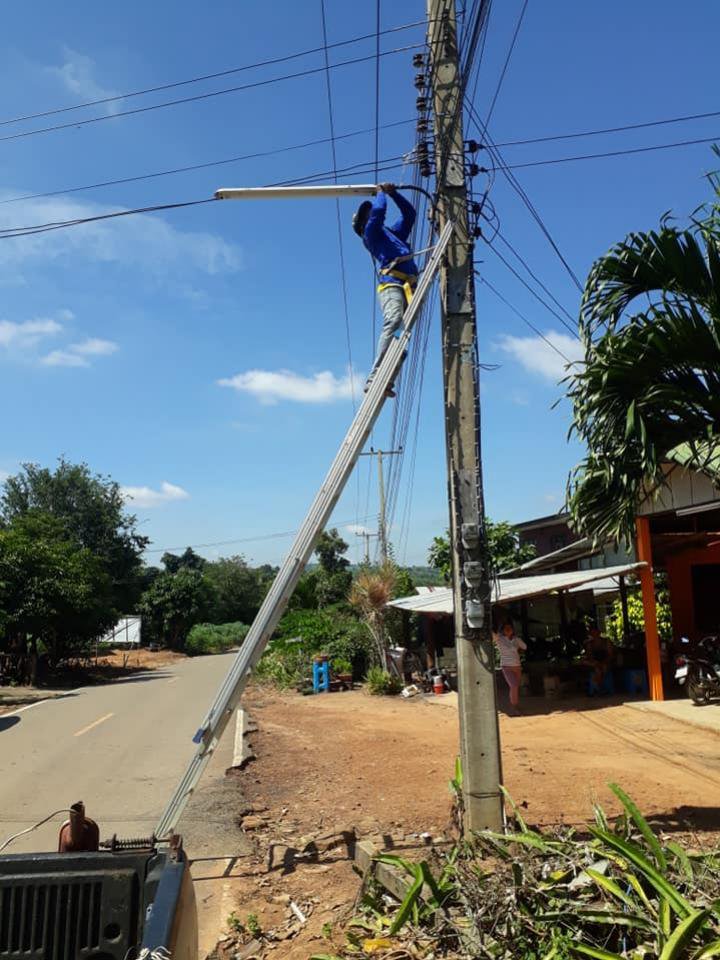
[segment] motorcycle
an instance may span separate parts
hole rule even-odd
[[[697,705],[706,705],[713,697],[720,697],[720,653],[717,636],[706,636],[698,642],[694,651],[676,657],[675,679],[681,686],[685,686],[689,698]],[[682,644],[690,644],[688,638],[682,637]]]

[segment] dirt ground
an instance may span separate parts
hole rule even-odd
[[[185,654],[172,650],[163,650],[151,651],[146,648],[139,648],[127,650],[117,648],[107,655],[101,656],[98,661],[98,666],[117,667],[135,670],[157,669],[187,658]]]
[[[348,839],[353,832],[380,847],[419,857],[424,844],[452,842],[448,780],[452,777],[458,739],[456,701],[370,697],[361,691],[306,697],[255,688],[246,699],[246,707],[259,730],[250,738],[258,758],[239,775],[248,809],[242,829],[254,841],[255,855],[233,872],[227,901],[238,923],[274,933],[279,937],[268,943],[274,957],[299,960],[315,953],[332,953],[332,935],[351,912],[360,885],[349,858]],[[618,781],[662,832],[689,834],[699,843],[713,842],[720,827],[720,739],[717,734],[625,706],[591,701],[578,702],[527,700],[523,717],[500,717],[505,783],[531,825],[582,824],[592,817],[592,801],[600,801],[609,813],[620,810],[606,783]],[[218,957],[263,956],[260,945],[239,953],[236,937],[220,943]],[[301,925],[288,901],[293,900],[308,920]]]
[[[49,679],[45,685],[34,687],[19,685],[0,685],[0,715],[6,714],[41,700],[61,696],[69,690],[75,687],[105,683],[124,678],[131,674],[160,668],[185,658],[184,654],[169,650],[150,651],[144,648],[129,650],[119,648],[108,654],[71,668],[64,669]]]

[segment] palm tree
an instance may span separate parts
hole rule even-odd
[[[577,529],[595,539],[632,540],[638,502],[667,483],[667,463],[704,471],[720,482],[720,210],[717,202],[696,211],[686,229],[677,229],[665,215],[657,231],[631,234],[594,264],[585,286],[580,315],[580,330],[585,348],[584,364],[566,378],[574,415],[572,429],[587,446],[587,455],[571,474],[568,485],[568,503]],[[710,175],[717,199],[720,195],[720,177]]]
[[[378,569],[361,571],[354,579],[350,594],[350,602],[360,613],[373,639],[380,664],[387,670],[387,641],[385,625],[387,613],[386,608],[388,601],[392,599],[396,576],[394,564],[386,563]]]

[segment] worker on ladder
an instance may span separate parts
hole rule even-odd
[[[374,364],[365,386],[366,393],[394,335],[401,329],[405,308],[409,303],[418,280],[418,271],[408,239],[416,218],[416,211],[412,204],[398,192],[396,186],[391,183],[378,184],[375,200],[365,200],[353,216],[353,229],[362,240],[378,267],[379,284],[377,289],[383,316],[383,324],[378,342]],[[400,218],[390,226],[385,225],[388,195],[392,198],[400,211]],[[390,386],[386,394],[391,397],[395,396],[394,390]]]

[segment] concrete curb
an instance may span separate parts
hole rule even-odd
[[[241,769],[246,763],[255,758],[255,754],[247,739],[248,735],[253,728],[249,717],[246,711],[239,707],[236,713],[236,723],[232,763],[232,767]]]

